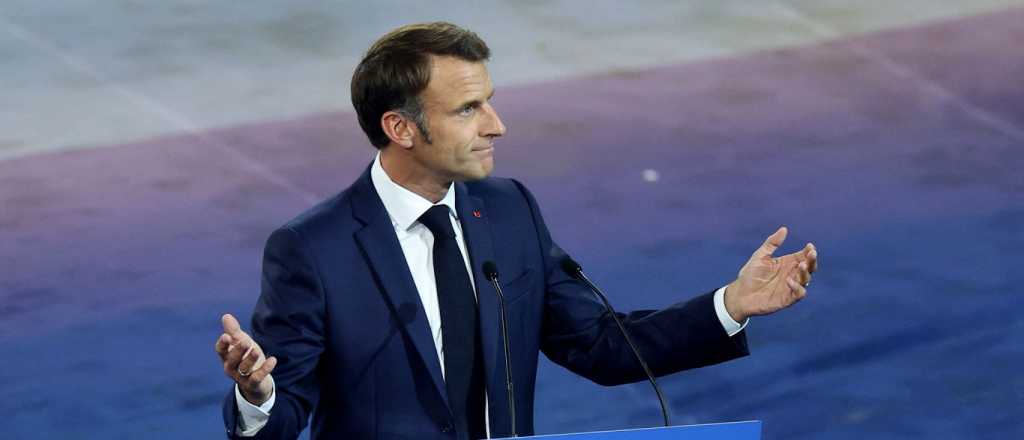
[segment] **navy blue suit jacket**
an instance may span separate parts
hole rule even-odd
[[[454,432],[440,366],[421,302],[389,217],[366,171],[349,189],[307,211],[271,234],[265,247],[261,293],[252,318],[251,334],[266,353],[280,360],[273,373],[276,384],[276,402],[267,425],[257,434],[259,439],[294,439],[312,417],[312,439],[462,439],[466,434]],[[538,355],[542,350],[552,361],[599,384],[612,385],[644,380],[645,376],[605,309],[582,284],[566,276],[559,267],[561,252],[549,234],[533,196],[519,183],[511,179],[492,178],[455,185],[457,210],[466,239],[478,295],[492,437],[507,436],[510,425],[496,292],[481,272],[481,264],[489,259],[498,265],[507,304],[519,434],[533,433],[533,407]],[[644,356],[657,376],[717,363],[748,354],[744,334],[728,337],[716,316],[710,292],[659,311],[638,311],[622,316]],[[224,401],[224,418],[229,437],[234,435],[238,414],[233,390]]]

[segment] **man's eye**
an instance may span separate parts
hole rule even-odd
[[[471,115],[474,111],[476,107],[470,106],[465,106],[459,110],[458,114],[462,116],[467,116]]]

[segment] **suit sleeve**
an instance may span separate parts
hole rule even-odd
[[[646,376],[607,310],[580,281],[569,278],[558,265],[565,254],[551,238],[535,200],[526,188],[516,182],[527,200],[537,233],[545,274],[545,299],[540,348],[550,360],[601,385],[615,385],[645,380]],[[618,315],[655,375],[661,376],[688,369],[715,364],[749,354],[744,331],[729,337],[716,315],[712,290],[687,301],[679,303],[658,311],[644,310]]]
[[[301,236],[295,231],[286,227],[274,232],[267,241],[264,253],[260,296],[252,316],[252,336],[268,356],[276,356],[279,362],[272,373],[275,383],[276,401],[266,425],[252,439],[295,439],[306,426],[311,412],[320,397],[316,371],[320,356],[324,349],[324,330],[325,314],[324,291],[316,264]],[[238,414],[234,391],[225,400],[223,412],[228,436],[235,439]]]

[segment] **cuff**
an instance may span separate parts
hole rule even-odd
[[[743,330],[749,322],[749,318],[745,320],[742,324],[736,322],[730,315],[725,307],[724,296],[727,286],[723,286],[714,293],[714,304],[716,314],[725,331],[730,337],[734,336]]]
[[[236,428],[236,435],[243,437],[250,437],[254,436],[265,426],[269,419],[270,412],[275,402],[276,394],[276,386],[274,386],[271,395],[268,400],[261,405],[257,406],[250,403],[241,394],[237,384],[235,385],[235,396],[240,416],[238,420],[238,425]],[[271,377],[272,385],[274,385],[272,375]]]

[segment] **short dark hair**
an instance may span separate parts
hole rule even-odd
[[[360,125],[372,144],[379,149],[391,142],[381,127],[380,119],[386,111],[397,111],[415,122],[427,141],[431,142],[419,95],[428,85],[430,78],[430,55],[441,56],[453,56],[466,61],[481,62],[489,59],[490,51],[485,42],[472,32],[447,22],[434,22],[402,26],[384,35],[371,46],[354,71],[351,83],[351,97]]]

